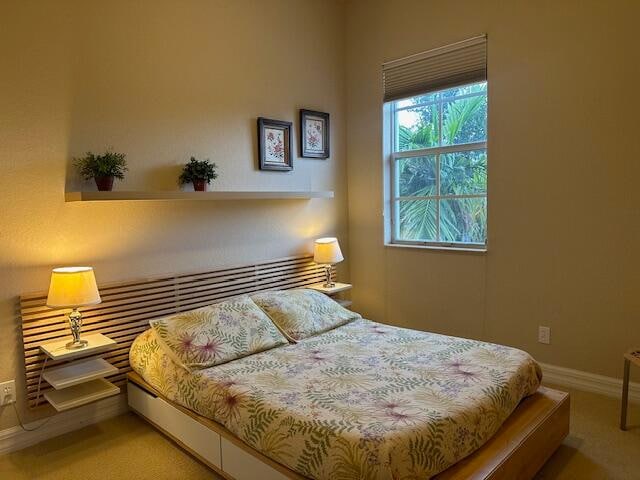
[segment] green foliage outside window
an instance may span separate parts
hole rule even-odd
[[[486,82],[448,90],[397,102],[395,108],[403,108],[396,115],[396,151],[405,152],[421,149],[439,149],[443,147],[454,147],[446,152],[439,151],[419,157],[398,158],[396,164],[397,196],[402,197],[426,197],[440,195],[439,199],[400,199],[398,203],[399,239],[421,241],[475,243],[485,244],[486,240],[486,205],[487,159],[486,148],[456,150],[454,146],[486,141],[486,129],[487,107]],[[445,198],[450,195],[478,195],[470,198]]]

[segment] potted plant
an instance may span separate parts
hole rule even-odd
[[[217,167],[215,163],[211,163],[209,159],[203,160],[198,160],[192,156],[189,163],[186,164],[179,178],[179,182],[181,185],[189,183],[193,183],[194,189],[196,191],[206,191],[206,184],[210,184],[211,180],[216,179],[218,175],[215,170]]]
[[[124,173],[128,170],[125,158],[125,154],[108,151],[101,155],[96,155],[91,152],[87,152],[86,156],[75,160],[75,164],[78,169],[81,176],[88,180],[93,178],[99,191],[111,191],[113,187],[114,178],[124,179]]]

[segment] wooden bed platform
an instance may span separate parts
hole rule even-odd
[[[534,395],[524,399],[495,435],[482,447],[473,454],[433,478],[439,480],[530,480],[559,446],[569,431],[569,394],[541,386]],[[263,455],[240,440],[222,425],[174,403],[164,397],[150,386],[136,372],[128,373],[129,405],[133,410],[182,447],[223,477],[235,480],[277,480],[292,479],[301,480],[306,478]]]

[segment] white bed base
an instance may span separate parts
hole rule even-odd
[[[288,480],[292,477],[282,473],[273,467],[249,453],[225,436],[205,425],[174,405],[138,386],[131,381],[127,383],[128,400],[129,406],[136,412],[220,475],[229,479],[240,480]]]

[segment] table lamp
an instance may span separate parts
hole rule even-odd
[[[77,307],[99,304],[101,300],[92,267],[65,267],[52,269],[50,284],[46,305],[51,308],[73,308],[68,318],[71,330],[73,341],[66,344],[66,349],[76,349],[86,347],[88,342],[80,338],[82,323],[82,316]]]
[[[338,241],[335,237],[326,237],[317,239],[314,246],[314,262],[318,264],[325,265],[326,277],[325,283],[322,287],[329,288],[336,286],[331,279],[331,271],[332,265],[340,262],[344,260]]]

